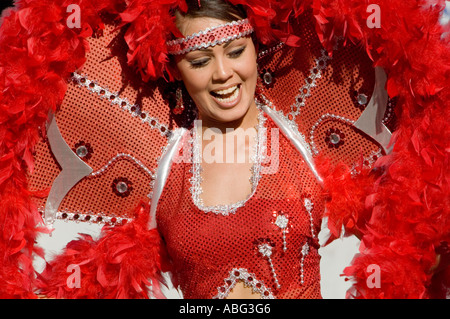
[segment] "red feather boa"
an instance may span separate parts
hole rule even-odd
[[[136,210],[135,221],[122,226],[112,227],[105,227],[102,231],[102,236],[98,241],[94,241],[89,235],[82,235],[81,239],[70,242],[61,255],[57,256],[40,276],[40,293],[48,297],[65,298],[84,298],[107,299],[116,298],[125,299],[150,298],[147,287],[152,286],[152,292],[155,297],[164,298],[159,289],[160,271],[168,271],[167,265],[163,264],[165,260],[163,246],[157,229],[148,230],[149,206],[143,204]],[[66,284],[71,273],[67,268],[72,265],[79,266],[80,281],[79,287],[73,288]]]
[[[376,1],[381,9],[381,29],[365,27],[367,4],[363,1],[329,1],[314,1],[313,5],[318,23],[317,30],[326,47],[330,48],[332,44],[328,41],[334,35],[342,35],[348,40],[363,44],[374,61],[374,65],[383,67],[388,73],[387,91],[391,97],[398,96],[399,100],[397,111],[399,122],[393,137],[395,144],[393,152],[376,162],[375,169],[383,173],[378,177],[363,171],[357,178],[350,178],[348,168],[339,166],[328,174],[325,180],[332,199],[328,205],[328,215],[331,220],[331,231],[338,236],[342,225],[350,232],[356,232],[363,236],[360,253],[343,273],[355,282],[349,295],[364,298],[404,298],[445,297],[445,289],[441,289],[441,295],[432,295],[434,276],[441,278],[439,284],[450,285],[448,260],[441,259],[445,274],[437,274],[430,271],[436,261],[436,250],[450,240],[449,187],[450,176],[448,168],[450,144],[450,131],[448,126],[450,93],[449,43],[440,37],[445,31],[438,23],[439,16],[444,6],[444,1],[436,1],[433,6],[427,1]],[[381,288],[369,288],[367,282],[369,265],[379,265],[381,272]]]
[[[89,31],[101,21],[97,17],[95,22],[88,18],[78,34],[64,26],[62,1],[17,1],[17,9],[9,9],[4,12],[1,21],[0,46],[0,217],[0,298],[32,298],[35,279],[32,263],[33,253],[40,253],[34,244],[37,233],[42,230],[36,227],[41,219],[36,207],[32,204],[27,186],[27,171],[33,171],[34,164],[33,153],[34,147],[39,138],[38,128],[44,126],[49,110],[55,110],[62,101],[66,90],[66,80],[73,71],[83,65],[88,47],[85,38],[90,35]],[[92,6],[82,3],[87,15],[93,12]]]
[[[351,0],[311,0],[306,1],[267,1],[278,14],[275,18],[284,31],[289,30],[289,14],[297,16],[307,8],[313,8],[317,23],[317,31],[326,48],[333,48],[332,38],[336,35],[364,46],[375,65],[383,67],[388,73],[387,89],[391,97],[398,96],[397,113],[399,123],[394,135],[395,145],[392,155],[381,158],[376,165],[377,173],[362,172],[354,179],[344,164],[331,169],[324,160],[320,163],[331,200],[328,204],[329,225],[334,237],[339,236],[342,225],[348,233],[357,233],[363,237],[360,252],[344,273],[355,282],[349,295],[364,298],[417,298],[442,296],[432,294],[433,283],[441,284],[440,292],[445,292],[450,277],[448,270],[436,275],[430,271],[435,262],[437,251],[443,256],[445,244],[450,240],[449,206],[449,131],[448,127],[450,92],[449,44],[440,38],[444,30],[437,22],[445,1],[436,1],[434,7],[427,1],[404,1],[380,0],[376,2],[381,9],[381,29],[366,27],[367,2]],[[164,71],[151,61],[162,61],[164,56],[149,57],[143,40],[155,36],[142,31],[152,23],[152,19],[139,11],[146,0],[121,1],[53,0],[18,0],[15,9],[6,11],[1,19],[0,44],[0,203],[0,298],[34,298],[36,286],[52,296],[96,298],[131,297],[146,297],[144,287],[147,279],[155,275],[161,264],[156,233],[145,231],[139,222],[106,230],[98,242],[86,237],[69,245],[64,253],[52,264],[53,270],[37,280],[31,262],[34,254],[43,254],[34,244],[37,233],[44,230],[37,227],[41,219],[31,201],[27,183],[27,173],[33,170],[33,149],[39,138],[39,127],[44,127],[48,112],[57,110],[66,92],[66,78],[84,64],[88,46],[86,39],[103,26],[98,14],[103,10],[120,16],[123,22],[130,24],[126,39],[129,46],[129,63],[138,67],[145,80]],[[71,292],[64,289],[68,263],[82,263],[88,283],[84,291]],[[64,11],[68,4],[79,4],[82,16],[82,29],[70,29],[65,26],[68,13]],[[368,266],[374,264],[381,268],[381,288],[367,288]],[[441,258],[441,268],[448,266],[448,258]],[[141,253],[131,247],[141,248],[144,243],[146,248]],[[153,262],[142,267],[147,258]],[[136,235],[139,241],[131,240]]]

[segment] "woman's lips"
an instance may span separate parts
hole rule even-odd
[[[211,91],[210,93],[215,102],[221,107],[224,108],[229,108],[233,107],[237,104],[239,103],[241,96],[241,91],[240,84],[235,86],[222,90]]]

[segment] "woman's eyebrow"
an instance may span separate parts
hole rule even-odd
[[[223,45],[223,48],[227,48],[233,41],[230,41],[226,43]]]

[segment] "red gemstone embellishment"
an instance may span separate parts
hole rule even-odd
[[[114,193],[118,196],[123,197],[127,197],[131,192],[133,190],[131,181],[124,177],[119,177],[115,179],[114,178],[112,185],[112,189]]]
[[[86,143],[83,141],[79,141],[81,142],[76,143],[73,149],[72,149],[78,156],[80,158],[85,161],[90,159],[91,158],[93,153],[94,153],[90,143]]]
[[[340,146],[344,144],[344,142],[345,134],[343,133],[338,129],[334,128],[329,128],[326,132],[325,142],[327,143],[329,148],[339,148]]]

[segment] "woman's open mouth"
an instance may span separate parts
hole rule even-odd
[[[223,90],[219,90],[211,91],[210,93],[213,98],[219,105],[219,106],[228,108],[233,106],[237,104],[239,102],[241,94],[240,85],[240,84],[233,86]]]

